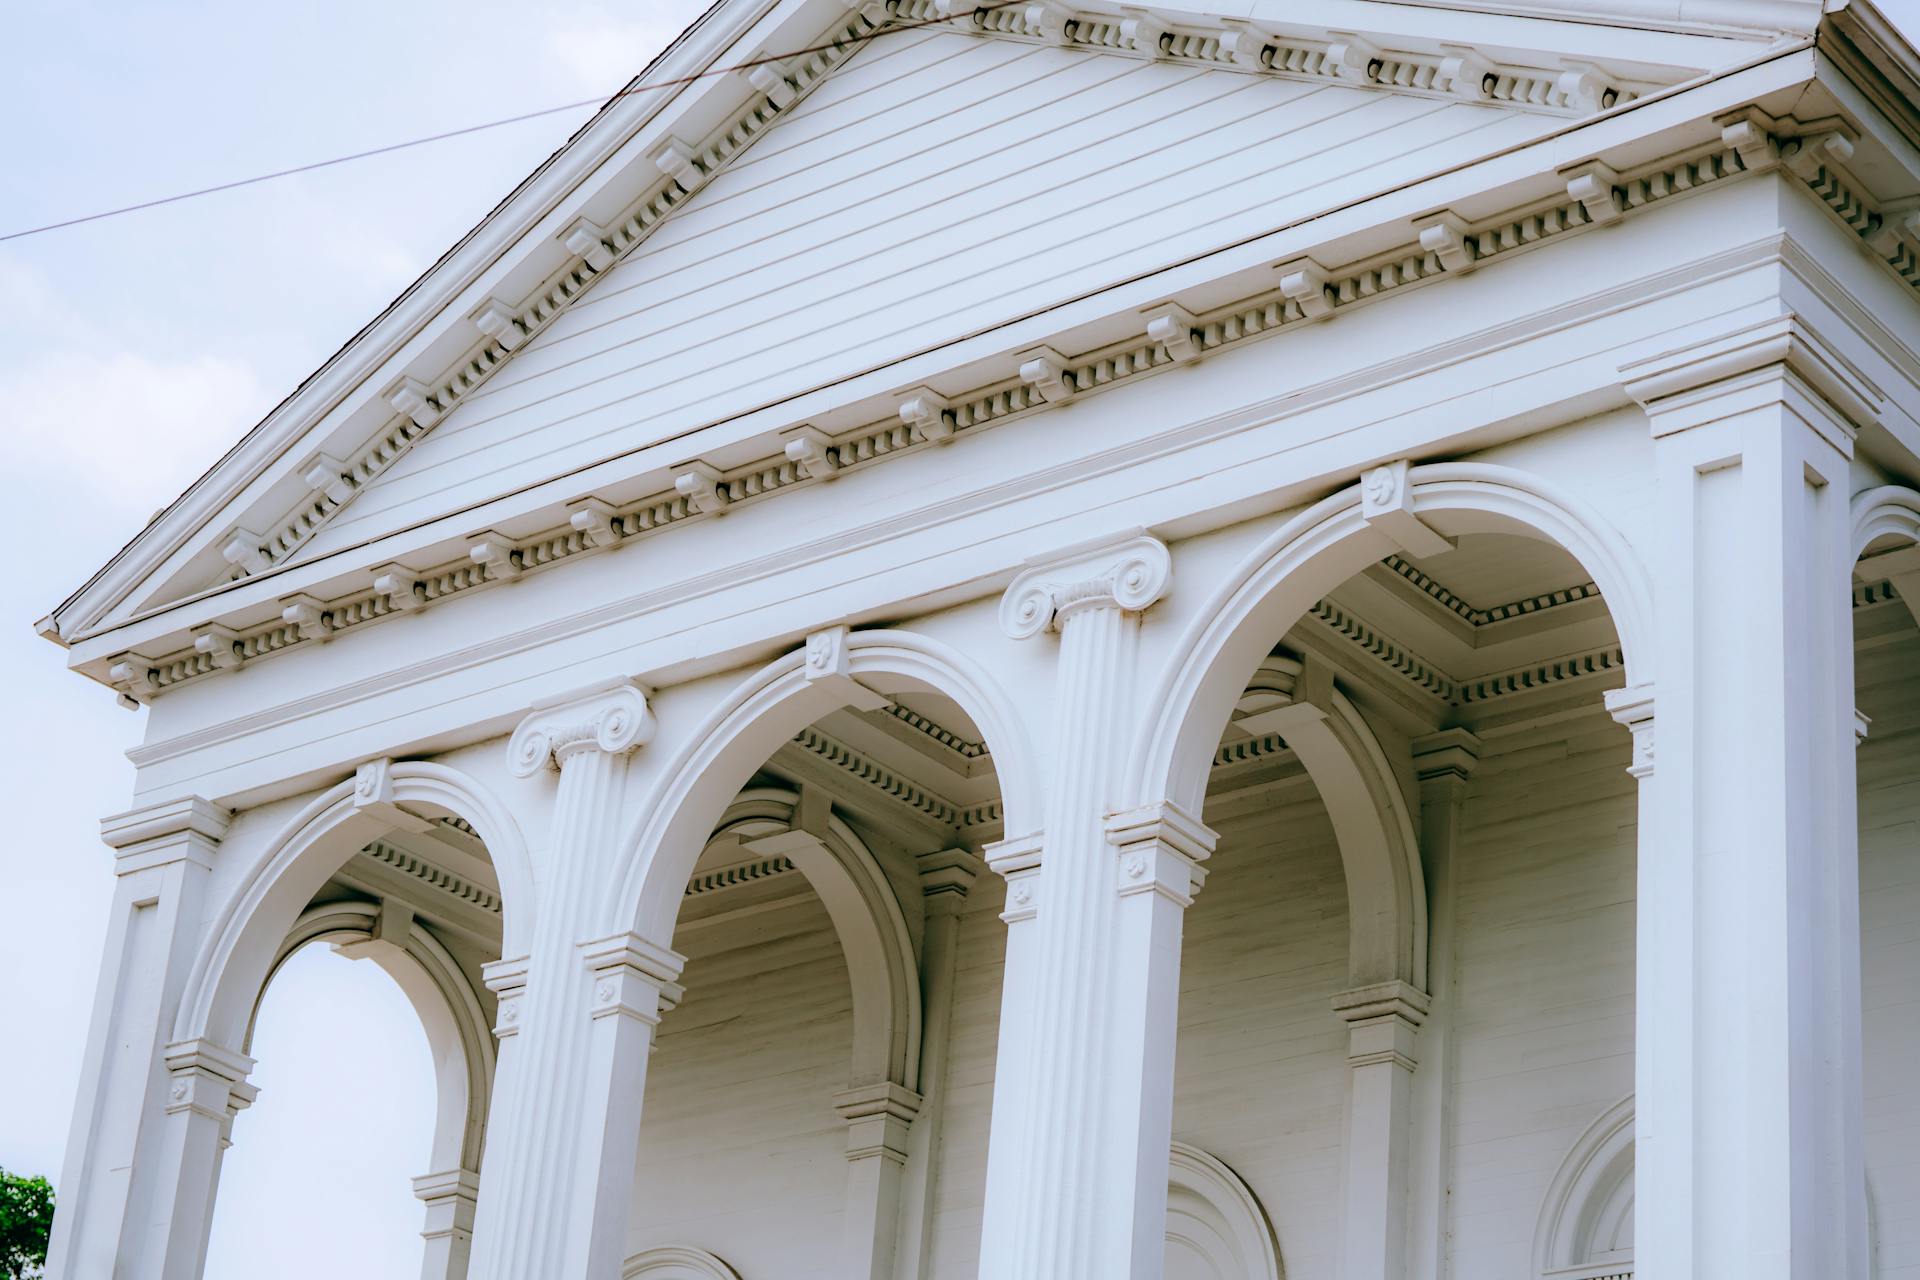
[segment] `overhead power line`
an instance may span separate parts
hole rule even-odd
[[[15,240],[380,156],[553,115],[598,106],[604,107],[635,94],[685,86],[703,79],[751,69],[837,48],[849,43],[863,43],[881,36],[937,25],[1022,3],[1026,0],[988,0],[963,13],[883,27],[849,41],[832,41],[782,53],[769,54],[727,67],[717,67],[676,78],[631,84],[608,98],[594,98],[562,104],[213,185],[2,234],[0,242]]]

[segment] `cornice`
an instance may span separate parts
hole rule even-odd
[[[1379,30],[1331,30],[1307,24],[1254,22],[1162,8],[1126,7],[1119,13],[1093,11],[1057,2],[979,7],[971,0],[889,0],[892,11],[900,20],[921,21],[952,17],[956,28],[975,35],[1019,40],[1318,83],[1334,83],[1570,116],[1585,115],[1631,102],[1645,92],[1680,79],[1699,68],[1671,68],[1667,79],[1635,81],[1611,75],[1590,62],[1544,51],[1523,52],[1464,43],[1443,44]]]
[[[500,584],[567,560],[773,496],[796,485],[824,483],[828,477],[1039,411],[1051,404],[1037,385],[1016,378],[950,398],[936,414],[911,395],[901,405],[902,416],[814,442],[830,467],[792,459],[777,433],[769,437],[778,454],[709,476],[714,502],[678,488],[619,507],[590,497],[574,503],[566,526],[510,544],[492,535],[474,540],[473,555],[418,570],[372,566],[367,590],[329,601],[292,603],[279,621],[230,633],[205,629],[191,647],[152,657],[127,652],[112,659],[109,681],[141,702],[169,688],[468,592]],[[1179,317],[1169,329],[1066,358],[1057,376],[1077,394],[1097,393],[1135,378],[1324,317],[1595,225],[1594,207],[1610,204],[1622,216],[1744,173],[1743,137],[1698,149],[1630,174],[1613,176],[1603,195],[1593,193],[1587,171],[1564,184],[1583,193],[1472,223],[1436,214],[1403,249],[1316,271],[1304,293],[1294,271],[1269,291],[1200,315]],[[930,435],[926,415],[931,412],[941,431]],[[1163,317],[1149,317],[1143,328],[1153,330]]]
[[[385,841],[376,840],[363,847],[358,856],[412,879],[431,891],[465,907],[497,917],[502,913],[501,898],[491,890],[466,879],[411,851]]]

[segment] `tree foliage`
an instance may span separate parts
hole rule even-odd
[[[15,1175],[0,1167],[0,1269],[12,1280],[25,1280],[43,1275],[53,1216],[54,1196],[52,1185],[46,1178]]]

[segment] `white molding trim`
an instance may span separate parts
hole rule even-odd
[[[626,1260],[621,1271],[621,1280],[743,1280],[738,1273],[716,1256],[704,1250],[682,1246],[669,1246],[647,1250]]]
[[[1541,1206],[1532,1248],[1533,1276],[1565,1280],[1599,1280],[1632,1275],[1632,1259],[1591,1259],[1596,1234],[1618,1227],[1621,1214],[1632,1210],[1635,1124],[1634,1096],[1630,1095],[1605,1110],[1574,1143],[1558,1169]]]
[[[1248,1184],[1220,1160],[1199,1148],[1176,1140],[1170,1147],[1167,1226],[1168,1244],[1183,1243],[1214,1266],[1219,1280],[1283,1280],[1278,1240],[1265,1210]],[[1223,1258],[1213,1255],[1223,1249],[1231,1255]]]
[[[1417,242],[1328,269],[1327,297],[1335,311],[1376,300],[1402,288],[1435,280],[1498,256],[1532,248],[1552,238],[1595,225],[1583,201],[1565,193],[1544,205],[1536,201],[1463,227],[1455,265],[1449,267],[1443,254]],[[286,619],[237,632],[228,666],[216,666],[208,653],[190,648],[150,657],[132,651],[112,656],[119,691],[138,698],[265,656],[315,641]],[[1626,214],[1747,172],[1746,151],[1724,138],[1619,175],[1615,196]],[[1185,336],[1200,355],[1313,320],[1277,284],[1269,292],[1195,316]],[[1140,339],[1065,357],[1060,379],[1074,391],[1093,392],[1178,365],[1165,341],[1142,332]],[[767,434],[767,456],[722,472],[713,482],[728,511],[743,502],[758,502],[797,484],[826,483],[786,456],[784,437],[790,425]],[[1011,366],[1008,377],[950,399],[946,417],[957,435],[1048,407],[1042,395]],[[928,444],[897,416],[830,438],[834,475]],[[609,509],[612,546],[689,519],[711,518],[671,486],[659,494]],[[564,527],[503,550],[525,573],[609,544],[588,541],[576,528]],[[464,555],[458,560],[416,571],[420,605],[499,582]],[[395,613],[388,596],[372,590],[328,601],[321,622],[332,635]],[[199,598],[217,607],[219,588]]]

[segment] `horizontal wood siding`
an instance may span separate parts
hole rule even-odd
[[[1636,784],[1627,774],[1629,735],[1595,706],[1589,714],[1490,737],[1469,787],[1458,856],[1456,1065],[1450,1211],[1453,1275],[1481,1280],[1522,1280],[1529,1276],[1532,1240],[1547,1188],[1574,1143],[1601,1113],[1633,1091]]]
[[[675,941],[687,955],[685,1001],[662,1020],[645,1101],[629,1252],[672,1244],[708,1249],[748,1277],[835,1280],[846,1182],[846,1126],[833,1108],[832,1095],[847,1086],[852,1040],[851,995],[843,956],[825,910],[810,893],[789,907],[696,931]]]
[[[1858,652],[1856,672],[1859,708],[1872,718],[1871,732],[1858,757],[1861,813],[1865,1131],[1868,1178],[1878,1233],[1878,1280],[1920,1279],[1920,679],[1920,631],[1903,624],[1879,643]]]
[[[1315,85],[953,33],[907,32],[869,46],[782,120],[381,478],[311,544],[310,555],[355,542],[421,513],[446,510],[709,424],[1375,192],[1444,143],[1450,158],[1482,153],[1543,132],[1558,121],[1508,110],[1341,86]]]

